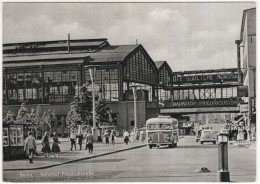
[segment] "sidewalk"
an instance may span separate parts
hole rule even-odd
[[[63,139],[60,139],[61,144],[60,145],[61,152],[59,156],[59,157],[54,158],[54,154],[50,152],[50,155],[47,159],[41,151],[42,145],[41,147],[39,140],[37,143],[37,150],[40,155],[34,157],[34,163],[30,165],[28,159],[19,160],[5,161],[3,163],[3,170],[5,171],[16,170],[29,170],[44,169],[73,162],[102,156],[119,152],[129,150],[146,146],[146,144],[144,143],[131,143],[129,142],[127,146],[123,142],[123,138],[116,138],[115,140],[116,144],[113,146],[110,142],[109,147],[106,147],[106,145],[102,143],[94,143],[94,149],[93,154],[89,154],[88,150],[85,150],[85,143],[83,143],[82,148],[84,150],[79,150],[79,146],[80,145],[76,144],[77,150],[73,149],[74,150],[70,151],[70,143],[67,138]],[[51,145],[52,147],[52,142]]]
[[[256,150],[256,145],[257,145],[256,141],[251,142],[247,141],[241,143],[239,142],[233,141],[229,141],[229,145],[231,145],[239,147],[244,147]]]

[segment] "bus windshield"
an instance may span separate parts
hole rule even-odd
[[[148,125],[147,126],[147,130],[172,130],[177,128],[176,125],[172,124],[150,124]]]

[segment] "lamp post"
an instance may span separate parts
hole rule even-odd
[[[220,132],[218,135],[218,159],[219,165],[218,178],[218,182],[230,182],[230,175],[228,169],[228,133],[224,132]]]
[[[136,99],[137,85],[132,85],[129,87],[131,87],[133,91],[134,101],[134,124],[135,122],[134,127],[134,133],[136,133],[137,129],[137,110]]]
[[[96,116],[95,101],[95,92],[94,83],[94,79],[96,72],[97,67],[99,67],[99,65],[91,65],[87,66],[83,66],[88,69],[89,69],[90,76],[92,85],[92,97],[93,113],[93,123],[92,134],[94,138],[94,141],[97,141],[97,133],[96,120]]]

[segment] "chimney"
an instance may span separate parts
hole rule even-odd
[[[68,52],[70,52],[70,34],[68,34]]]

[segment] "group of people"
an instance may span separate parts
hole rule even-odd
[[[55,159],[57,155],[58,158],[60,151],[61,151],[59,146],[60,142],[58,139],[57,134],[58,133],[54,133],[53,140],[52,148],[51,150],[49,138],[49,134],[50,133],[46,132],[45,133],[42,140],[42,147],[41,151],[44,153],[46,158],[49,157],[49,153],[51,152],[55,153],[54,154]],[[36,142],[35,138],[32,136],[32,132],[28,132],[28,137],[26,138],[24,146],[24,150],[28,156],[29,159],[29,163],[32,164],[33,162],[34,153],[35,154],[37,154],[36,149],[37,149]]]
[[[88,149],[90,154],[94,153],[93,152],[93,150],[94,136],[92,134],[91,130],[89,130],[89,132],[88,130],[86,134],[84,137],[82,133],[78,133],[80,134],[78,136],[75,131],[71,131],[70,136],[71,148],[71,152],[73,149],[73,145],[76,151],[76,142],[78,138],[78,143],[81,151],[82,149],[83,139],[87,140],[86,141],[86,145],[85,150],[87,150]]]
[[[124,143],[127,145],[130,140],[132,142],[130,143],[139,142],[139,139],[141,139],[142,143],[144,142],[145,138],[145,132],[142,130],[138,131],[140,130],[136,130],[136,132],[133,130],[132,129],[129,135],[129,132],[126,130],[125,129],[123,135],[124,139]]]
[[[116,135],[115,131],[112,130],[110,135],[108,131],[106,131],[105,130],[104,135],[106,146],[107,147],[109,147],[110,138],[111,138],[111,142],[114,147],[115,143],[115,139]]]
[[[229,127],[228,131],[229,135],[229,140],[232,141],[243,142],[248,139],[248,132],[244,126],[240,126],[236,127],[237,126],[231,126],[233,127]]]
[[[90,154],[92,154],[93,150],[94,136],[93,136],[91,131],[86,131],[88,132],[84,135],[81,133],[77,134],[76,131],[71,131],[70,135],[71,149],[72,152],[73,148],[76,150],[76,143],[78,139],[79,149],[79,150],[83,150],[82,149],[83,140],[85,139],[86,143],[85,151],[86,150],[88,149]],[[61,143],[58,138],[57,133],[53,133],[53,141],[52,148],[50,144],[49,132],[45,132],[45,133],[42,139],[42,147],[41,152],[45,153],[44,154],[47,159],[52,151],[54,154],[54,158],[59,157],[59,154],[61,151],[59,144]],[[34,154],[37,154],[36,149],[37,149],[36,142],[35,138],[32,136],[32,132],[29,132],[27,137],[25,141],[24,150],[28,156],[29,160],[29,163],[32,164],[33,160]],[[123,134],[124,139],[124,143],[127,145],[130,140],[133,144],[135,142],[139,142],[139,138],[143,143],[145,139],[145,132],[142,130],[137,130],[136,133],[133,129],[129,135],[129,132],[125,130]],[[104,134],[104,135],[106,146],[107,148],[109,145],[111,139],[111,142],[114,147],[116,134],[113,130],[110,134],[107,130]]]

